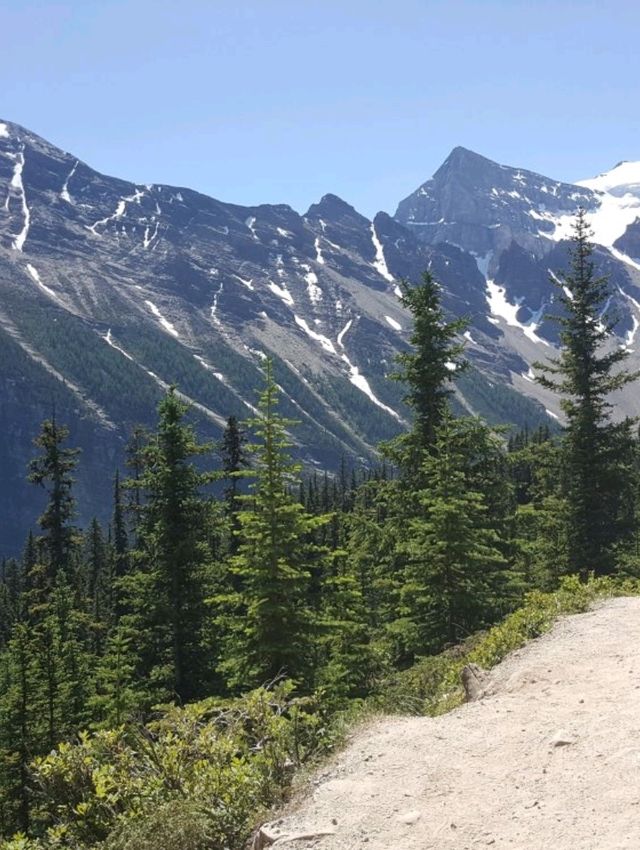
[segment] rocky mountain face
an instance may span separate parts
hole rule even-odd
[[[559,412],[556,398],[548,398],[532,381],[531,363],[553,352],[556,329],[544,317],[556,294],[548,272],[564,268],[572,215],[580,203],[592,212],[600,268],[611,276],[613,295],[608,308],[619,312],[617,343],[633,349],[640,311],[640,170],[629,162],[579,186],[559,183],[523,170],[507,168],[457,147],[432,179],[401,203],[394,218],[381,211],[372,222],[336,195],[326,195],[302,216],[286,205],[241,206],[224,203],[185,188],[136,184],[105,176],[20,126],[0,122],[0,390],[0,552],[16,551],[44,496],[23,480],[40,421],[52,413],[70,425],[73,443],[84,449],[77,482],[82,522],[108,504],[111,472],[123,463],[125,444],[133,426],[153,423],[155,403],[174,381],[190,403],[202,436],[216,440],[228,415],[252,416],[264,357],[272,356],[282,393],[282,413],[300,421],[294,432],[298,454],[307,465],[336,468],[342,459],[372,461],[376,444],[403,429],[407,418],[400,385],[388,379],[395,355],[406,347],[410,320],[398,301],[399,278],[414,280],[428,267],[443,286],[443,302],[449,313],[470,317],[467,345],[473,368],[461,379],[456,402],[460,408],[499,421],[535,425]],[[639,412],[633,391],[619,400],[622,412]]]

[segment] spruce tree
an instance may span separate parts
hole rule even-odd
[[[91,636],[90,641],[93,652],[97,654],[106,634],[111,621],[111,556],[99,522],[94,517],[85,536],[84,555],[82,569],[84,580],[82,589],[85,597],[84,605],[88,619],[88,631]]]
[[[413,630],[414,650],[418,653],[438,651],[445,642],[454,643],[489,623],[508,608],[512,577],[501,549],[501,538],[488,519],[488,508],[485,496],[474,487],[469,463],[467,429],[476,430],[478,424],[465,420],[456,420],[446,412],[436,432],[433,450],[424,460],[427,487],[418,495],[424,514],[410,519],[403,547],[407,557],[406,582],[402,591],[403,605]]]
[[[441,306],[441,287],[426,270],[420,284],[413,286],[401,280],[402,303],[412,314],[414,323],[410,341],[413,350],[398,355],[399,371],[392,377],[407,384],[407,391],[404,400],[414,412],[412,431],[391,443],[389,454],[398,463],[405,474],[414,475],[421,469],[424,455],[434,445],[438,427],[448,407],[448,401],[453,391],[453,379],[467,366],[462,356],[464,345],[455,340],[469,324],[465,318],[447,321]]]
[[[6,649],[0,656],[0,837],[18,831],[27,832],[30,820],[30,799],[29,766],[34,753],[33,727],[36,710],[34,703],[34,652],[33,641],[26,624],[18,624]]]
[[[128,537],[124,509],[122,502],[122,490],[119,473],[117,470],[114,480],[112,526],[112,532],[113,538],[112,542],[114,553],[114,578],[121,578],[126,574],[128,566],[127,554],[128,548]]]
[[[245,508],[239,515],[240,525],[238,553],[232,560],[232,570],[240,579],[242,594],[230,594],[225,601],[227,616],[226,657],[222,667],[231,686],[245,688],[264,683],[285,674],[305,686],[312,681],[311,656],[314,639],[314,620],[308,598],[312,570],[320,568],[325,551],[310,541],[313,531],[326,522],[327,518],[308,514],[292,492],[300,473],[300,466],[290,458],[290,440],[286,431],[293,423],[277,414],[277,388],[273,378],[271,360],[265,363],[265,384],[258,406],[258,416],[248,422],[259,441],[255,447],[256,479],[250,486],[250,494],[241,497]]]
[[[595,274],[592,245],[585,211],[580,209],[576,218],[569,273],[557,275],[558,298],[565,314],[558,317],[562,349],[559,357],[535,366],[542,371],[536,378],[541,385],[559,394],[567,422],[564,439],[564,490],[568,511],[567,541],[569,569],[585,578],[592,571],[599,575],[613,571],[615,546],[623,540],[626,531],[621,510],[625,495],[631,485],[631,471],[624,462],[631,439],[631,422],[612,423],[610,394],[639,377],[621,368],[629,353],[624,347],[605,348],[616,321],[602,315],[609,296],[608,279]]]
[[[183,421],[188,409],[172,387],[160,402],[158,430],[139,453],[135,477],[131,484],[138,506],[140,521],[137,529],[138,545],[132,556],[135,569],[123,579],[126,590],[125,606],[133,613],[128,624],[136,633],[136,646],[140,653],[139,676],[147,681],[143,685],[151,702],[178,697],[182,702],[205,695],[213,663],[205,646],[207,575],[209,563],[206,522],[207,512],[201,489],[212,477],[199,471],[193,460],[209,451],[209,447],[198,442],[192,427]]]
[[[42,450],[42,454],[30,462],[29,481],[47,489],[48,501],[44,512],[39,519],[40,526],[43,531],[41,542],[45,555],[47,571],[47,580],[49,584],[54,581],[58,571],[68,566],[69,558],[75,539],[75,533],[71,523],[75,513],[75,502],[72,491],[74,481],[73,476],[80,450],[62,447],[69,434],[68,428],[57,424],[55,416],[50,420],[45,420],[42,425],[40,434],[34,441],[36,446]]]
[[[240,525],[238,516],[242,506],[240,498],[241,488],[241,480],[249,464],[249,460],[246,448],[247,438],[244,430],[234,415],[228,418],[219,449],[222,460],[222,475],[226,485],[224,493],[226,510],[226,514],[229,521],[230,531],[228,547],[230,553],[235,555],[238,545],[238,534]]]

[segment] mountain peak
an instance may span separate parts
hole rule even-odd
[[[461,163],[473,161],[481,161],[487,163],[496,164],[494,161],[470,149],[463,146],[457,146],[452,149],[445,162],[450,162]]]
[[[367,220],[354,207],[335,194],[329,193],[323,195],[319,202],[310,206],[305,216],[314,219],[325,218],[331,220],[336,220],[348,218],[350,219]]]
[[[446,179],[454,175],[468,175],[473,177],[481,173],[502,169],[498,163],[471,150],[461,146],[457,146],[452,150],[443,163],[433,176],[434,180]]]

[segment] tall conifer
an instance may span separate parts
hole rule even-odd
[[[559,357],[536,365],[541,371],[537,379],[541,385],[561,395],[561,402],[567,421],[564,442],[565,492],[568,510],[567,546],[570,570],[586,577],[589,573],[604,574],[614,570],[614,547],[621,541],[626,531],[621,509],[631,481],[630,470],[624,464],[631,438],[631,422],[612,423],[611,394],[639,377],[621,368],[629,353],[624,347],[607,347],[615,321],[606,317],[604,313],[610,290],[607,278],[595,275],[592,244],[585,211],[581,208],[576,217],[569,273],[558,275],[558,299],[565,312],[559,318],[562,349]]]
[[[72,492],[74,470],[77,464],[79,450],[62,446],[69,434],[68,428],[58,424],[54,415],[52,419],[44,422],[39,435],[34,441],[36,446],[42,450],[42,454],[30,462],[29,481],[45,488],[48,494],[47,505],[38,522],[43,531],[42,546],[45,553],[49,582],[53,582],[59,570],[68,566],[69,557],[74,541],[74,530],[71,523],[75,513],[75,503]]]

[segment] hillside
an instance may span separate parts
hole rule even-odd
[[[640,846],[639,798],[640,764],[637,742],[638,696],[638,661],[636,648],[640,639],[640,598],[618,598],[602,604],[591,612],[561,619],[551,631],[510,656],[491,673],[485,697],[439,718],[384,718],[358,732],[343,753],[317,776],[311,794],[281,820],[265,827],[266,834],[278,839],[274,846],[334,850],[402,848],[406,850],[468,850],[485,846],[523,850],[621,850]]]

